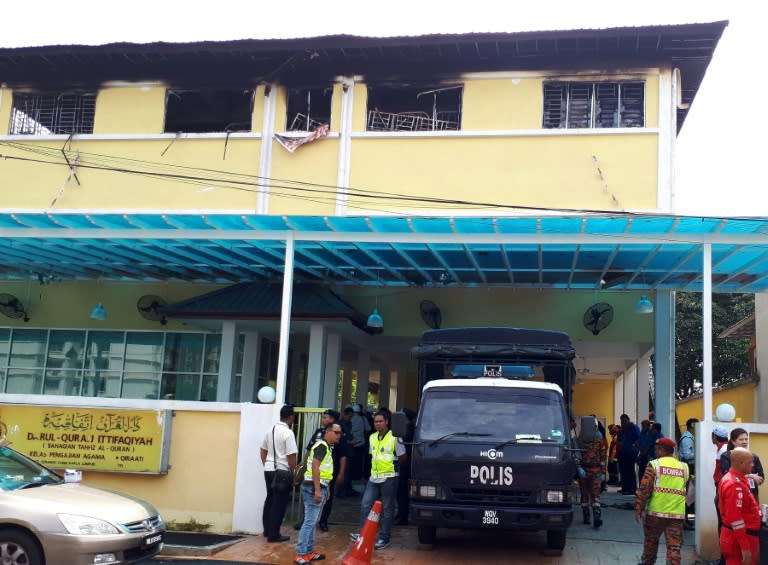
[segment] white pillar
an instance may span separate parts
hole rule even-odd
[[[349,365],[345,365],[343,368],[342,398],[342,403],[341,407],[342,411],[344,407],[351,403],[352,399],[351,394],[351,389],[353,374],[353,370]]]
[[[389,382],[390,386],[389,388],[390,408],[395,411],[400,410],[403,406],[403,399],[405,395],[405,388],[401,389],[402,393],[398,395],[398,390],[401,384],[400,379],[401,370],[392,370],[389,375]]]
[[[322,394],[322,406],[329,408],[335,408],[337,403],[337,396],[341,350],[341,336],[336,333],[328,333],[326,339],[326,349],[324,375],[324,382]]]
[[[383,406],[392,410],[393,406],[391,402],[390,393],[390,382],[391,384],[390,376],[391,372],[388,366],[382,366],[380,370],[379,383],[379,406]]]
[[[323,381],[323,375],[325,368],[326,327],[321,324],[312,324],[310,328],[309,351],[304,406],[309,407],[320,407],[322,403],[323,390],[324,386]]]
[[[620,415],[624,413],[624,377],[623,373],[616,377],[614,387],[614,422],[620,422]]]
[[[232,396],[233,386],[236,374],[237,346],[237,340],[238,334],[236,321],[224,321],[222,325],[221,354],[219,368],[217,387],[217,402],[228,402],[232,401]]]
[[[293,272],[294,258],[294,241],[292,237],[288,237],[286,241],[282,301],[278,358],[278,365],[276,383],[276,396],[275,403],[281,405],[285,403],[287,372],[289,348],[289,337],[292,301]]]
[[[654,308],[655,326],[655,363],[654,367],[655,405],[656,420],[662,424],[662,431],[666,437],[675,437],[674,431],[676,423],[675,412],[675,291],[656,291]],[[697,467],[697,475],[705,477],[699,472],[701,468]]]
[[[650,375],[650,369],[649,362],[651,353],[647,352],[637,360],[637,400],[638,420],[646,419],[650,409],[649,397]],[[675,437],[669,434],[665,426],[663,430],[664,435],[668,437]]]
[[[365,410],[367,404],[367,400],[370,366],[370,352],[366,349],[362,349],[358,351],[357,368],[357,381],[355,402],[361,404]]]
[[[260,334],[257,332],[244,332],[244,339],[243,364],[242,370],[240,393],[240,402],[255,402],[256,398],[256,388],[257,376],[260,360]]]
[[[703,415],[705,421],[711,422],[713,413],[712,404],[712,265],[711,244],[703,244],[702,298],[702,321],[703,343],[702,349],[703,355]]]
[[[630,420],[636,423],[647,417],[647,413],[639,417],[637,402],[637,366],[634,362],[624,373],[624,397],[623,401],[624,407],[624,412],[629,416]]]
[[[710,418],[696,424],[695,431],[696,447],[695,451],[696,463],[696,479],[695,499],[696,517],[695,540],[696,552],[702,558],[708,560],[715,560],[720,554],[716,512],[714,506],[715,487],[712,479],[716,459],[715,454],[715,447],[710,441],[713,424]]]
[[[232,514],[232,531],[259,535],[263,530],[262,511],[266,496],[266,485],[264,479],[263,467],[260,457],[260,446],[265,434],[279,418],[279,404],[241,404],[240,410],[239,443],[237,453],[237,464],[234,480],[234,494]]]
[[[759,293],[755,295],[755,330],[757,347],[755,352],[757,369],[757,374],[768,376],[768,345],[764,346],[760,344],[768,344],[768,293]],[[758,385],[758,393],[755,397],[755,421],[762,423],[768,422],[768,405],[765,400],[768,396],[768,378],[761,378]]]

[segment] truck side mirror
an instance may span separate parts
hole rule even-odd
[[[598,430],[597,421],[593,416],[581,416],[580,427],[578,441],[582,444],[592,443],[596,439]]]
[[[396,412],[392,414],[390,425],[393,436],[398,437],[403,437],[406,435],[407,423],[407,418],[405,414],[401,412]]]

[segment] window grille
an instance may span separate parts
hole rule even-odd
[[[19,93],[13,95],[13,107],[12,111],[10,133],[14,135],[93,134],[96,100],[96,93],[33,94]]]
[[[435,88],[406,86],[397,87],[377,86],[368,86],[368,106],[366,126],[367,131],[455,131],[461,129],[461,120],[463,85],[454,85]]]
[[[544,84],[543,127],[549,129],[565,128],[569,129],[586,128],[615,128],[644,127],[644,82],[555,82]]]

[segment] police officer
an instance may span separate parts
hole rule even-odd
[[[360,528],[361,530],[375,501],[382,500],[382,511],[378,539],[374,545],[377,550],[387,548],[390,543],[390,533],[395,509],[398,479],[398,466],[402,466],[406,460],[406,450],[402,443],[395,438],[389,429],[389,421],[388,412],[378,411],[374,416],[374,426],[376,430],[370,437],[370,452],[372,460],[371,471],[361,503]],[[354,541],[358,541],[359,531],[350,534],[350,538]]]
[[[726,565],[754,565],[758,563],[760,520],[760,512],[756,501],[750,490],[746,476],[753,471],[753,455],[745,448],[734,448],[731,452],[731,467],[719,483],[718,490],[719,511],[722,522],[720,534],[720,546]]]
[[[689,479],[689,470],[687,464],[674,457],[676,442],[669,438],[659,438],[654,445],[655,459],[651,460],[646,467],[636,496],[635,509],[635,519],[639,522],[643,514],[644,546],[641,565],[655,565],[660,536],[664,532],[666,545],[666,565],[680,565],[685,509],[686,486]]]
[[[295,565],[306,565],[312,562],[325,559],[325,555],[314,550],[316,527],[328,494],[328,486],[333,477],[333,464],[331,450],[333,445],[337,444],[341,437],[342,431],[339,424],[335,423],[327,427],[323,438],[315,443],[311,449],[303,482],[300,490],[304,508],[304,519],[299,533],[294,561]]]

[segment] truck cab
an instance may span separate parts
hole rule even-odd
[[[427,332],[413,352],[419,357],[422,388],[412,447],[409,493],[411,499],[409,520],[417,525],[419,541],[424,544],[434,544],[438,528],[546,531],[548,548],[557,551],[564,549],[567,530],[572,521],[572,482],[575,475],[574,446],[568,402],[573,374],[572,360],[575,353],[568,337],[558,332],[504,328],[466,328]],[[400,435],[402,420],[396,417],[392,419],[395,435]]]

